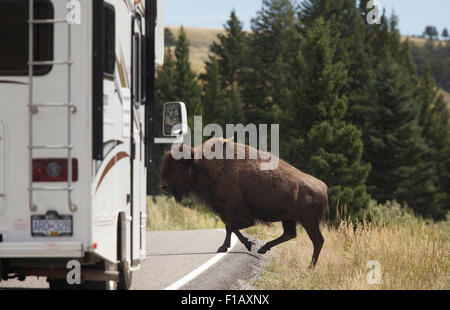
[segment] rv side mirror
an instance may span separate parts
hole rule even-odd
[[[163,135],[166,137],[182,137],[188,133],[188,127],[187,112],[185,104],[181,102],[169,102],[164,105],[163,120]]]

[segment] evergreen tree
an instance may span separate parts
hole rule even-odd
[[[252,20],[252,33],[249,38],[250,51],[247,61],[247,66],[242,74],[243,89],[241,94],[245,106],[246,122],[251,123],[262,124],[271,124],[277,121],[274,116],[273,109],[279,109],[285,110],[292,103],[289,97],[279,98],[276,93],[281,85],[284,90],[294,89],[295,85],[290,77],[292,66],[295,62],[295,57],[298,44],[298,36],[295,26],[297,22],[295,15],[295,9],[290,0],[264,0],[261,10],[257,12],[257,17]],[[286,82],[283,86],[278,81],[282,75]]]
[[[176,41],[176,40],[172,32],[169,28],[166,27],[164,30],[164,43],[166,47],[170,47],[175,45]]]
[[[416,128],[416,133],[411,135],[419,147],[417,153],[417,160],[404,170],[415,171],[414,177],[403,185],[402,194],[399,192],[395,193],[389,186],[380,190],[386,194],[385,196],[373,192],[380,183],[376,185],[371,184],[376,174],[384,175],[384,164],[388,161],[389,156],[394,154],[379,156],[373,156],[373,149],[366,138],[372,133],[382,126],[373,122],[373,111],[382,100],[374,100],[368,114],[369,119],[363,127],[365,133],[365,153],[364,158],[371,161],[373,167],[371,176],[369,178],[369,192],[376,198],[384,200],[389,196],[407,201],[415,210],[423,215],[434,217],[438,215],[438,185],[437,168],[433,145],[426,135],[433,135],[426,128],[432,118],[432,104],[436,99],[435,89],[431,86],[430,81],[421,81],[417,73],[417,68],[412,59],[411,48],[408,40],[402,42],[398,28],[398,19],[393,15],[389,20],[383,12],[380,25],[366,25],[366,39],[371,51],[373,65],[377,70],[386,65],[386,59],[400,67],[397,71],[398,78],[406,77],[406,82],[402,87],[408,93],[411,109],[410,118],[416,112],[417,124],[411,126]],[[381,98],[386,94],[380,93],[387,90],[380,86],[391,82],[378,77],[377,82],[372,84],[379,86],[369,92],[373,98]],[[385,128],[384,134],[391,137],[396,134]],[[361,13],[367,4],[367,0],[360,2]],[[389,146],[403,147],[391,141]],[[399,159],[396,164],[404,164]],[[400,98],[392,98],[389,100],[396,100]],[[385,96],[383,100],[388,100]]]
[[[426,43],[425,46],[420,46],[412,44],[411,49],[412,58],[417,66],[419,73],[423,76],[427,70],[428,67],[430,67],[432,75],[435,80],[437,85],[450,93],[450,41],[444,42],[440,42],[439,46],[432,42]]]
[[[330,24],[331,28],[332,36],[339,38],[336,45],[335,61],[342,61],[348,71],[346,83],[342,89],[342,93],[345,94],[348,100],[348,106],[346,119],[361,129],[364,124],[364,116],[367,110],[368,102],[368,86],[373,77],[372,61],[368,52],[370,48],[366,42],[365,21],[356,5],[354,0],[307,0],[301,3],[301,10],[299,11],[300,25],[300,32],[304,32],[320,17]]]
[[[366,41],[371,61],[371,66],[373,71],[376,71],[379,65],[388,57],[389,57],[395,62],[406,68],[416,85],[419,83],[416,67],[412,59],[409,40],[402,42],[400,32],[398,26],[398,17],[393,14],[390,18],[386,16],[386,12],[384,9],[379,24],[366,24]],[[368,0],[362,0],[360,3],[360,11],[364,19],[367,12],[364,11],[367,5]]]
[[[440,200],[442,205],[442,211],[446,213],[447,217],[450,212],[450,156],[447,156],[444,160],[442,164],[442,174],[440,178],[440,184],[444,191],[442,195]],[[445,153],[450,155],[450,140],[449,140],[445,149]]]
[[[221,125],[224,129],[226,124],[236,124],[244,122],[243,104],[241,98],[240,86],[241,73],[246,64],[246,60],[248,49],[248,41],[246,33],[242,30],[242,24],[237,17],[234,9],[231,13],[230,18],[225,25],[225,34],[218,34],[218,41],[213,43],[210,48],[210,53],[209,60],[206,64],[206,73],[201,76],[203,83],[203,107],[204,111],[203,115],[205,124],[214,123]]]
[[[384,61],[386,57],[390,57],[394,60],[400,62],[405,58],[404,64],[410,69],[413,69],[412,63],[408,54],[409,52],[409,42],[401,43],[401,35],[398,26],[398,20],[397,16],[393,15],[389,18],[386,14],[386,10],[383,10],[379,24],[369,24],[366,22],[365,31],[365,38],[372,65],[374,71],[380,63]],[[364,21],[366,21],[368,11],[366,8],[369,0],[361,0],[359,10]],[[411,74],[414,74],[414,70],[411,70]]]
[[[447,28],[444,28],[442,32],[441,36],[443,39],[444,40],[448,40],[450,38],[449,33]]]
[[[429,199],[435,192],[432,178],[433,168],[429,161],[429,149],[422,135],[422,129],[419,122],[419,115],[420,107],[414,96],[414,85],[408,72],[388,56],[378,67],[378,72],[373,91],[373,104],[367,120],[368,124],[364,135],[365,149],[365,159],[372,164],[372,171],[368,179],[369,190],[372,196],[380,202],[395,199],[401,202],[405,202],[417,212],[426,215],[430,205]]]
[[[305,31],[297,58],[300,70],[297,77],[300,87],[296,97],[300,99],[296,106],[290,109],[295,109],[295,115],[298,121],[298,132],[295,140],[291,142],[291,148],[295,151],[292,163],[298,168],[311,174],[326,182],[329,187],[330,209],[345,205],[353,215],[357,215],[359,211],[365,207],[369,199],[365,186],[365,182],[371,166],[361,163],[363,147],[361,139],[361,132],[355,127],[344,120],[347,108],[347,98],[342,93],[342,89],[346,85],[347,73],[343,62],[336,62],[335,57],[337,38],[332,35],[331,26],[319,18],[310,26]]]
[[[175,48],[175,91],[173,94],[172,100],[185,102],[187,108],[189,117],[189,125],[193,131],[193,119],[195,115],[202,115],[201,96],[201,88],[198,82],[196,74],[192,69],[189,57],[190,53],[190,45],[183,27],[181,27]]]
[[[245,124],[245,116],[243,108],[243,104],[241,94],[239,89],[234,89],[228,93],[225,103],[225,110],[223,116],[222,127],[223,125],[225,129],[226,124]]]
[[[244,122],[244,115],[242,102],[239,89],[229,89],[223,88],[223,81],[220,72],[218,60],[214,58],[210,58],[210,62],[206,63],[206,73],[202,75],[203,85],[203,95],[202,99],[203,109],[203,120],[204,124],[218,124],[225,130],[227,124],[238,124]]]
[[[440,86],[445,87],[448,57],[450,46],[443,44],[436,48],[431,43],[421,50],[413,47],[413,55],[408,41],[402,42],[396,16],[387,17],[384,11],[379,25],[366,23],[368,0],[361,0],[358,8],[353,0],[306,0],[297,8],[292,0],[263,0],[262,8],[252,22],[252,33],[245,33],[234,9],[224,27],[225,31],[211,47],[205,74],[201,75],[201,88],[189,62],[189,43],[182,28],[174,49],[167,51],[165,63],[157,72],[157,115],[162,115],[163,102],[182,101],[187,104],[191,129],[193,115],[203,115],[204,124],[217,123],[224,128],[227,123],[280,124],[280,156],[294,166],[323,180],[329,187],[330,208],[346,205],[351,215],[358,216],[369,200],[369,193],[380,202],[393,199],[406,202],[419,214],[440,219],[450,210],[450,133],[449,112],[436,87],[431,75],[436,75]],[[158,177],[162,153],[168,146],[157,145],[155,168],[151,168],[152,179]],[[414,61],[419,55],[421,61],[419,68],[423,78],[419,78]],[[153,194],[158,193],[157,184],[149,183]],[[162,126],[157,116],[155,129],[159,130]],[[429,59],[432,71],[423,69]]]
[[[211,57],[210,62],[206,63],[206,73],[202,75],[203,85],[203,95],[202,99],[203,111],[203,122],[206,124],[222,124],[222,122],[225,110],[225,103],[227,95],[226,90],[223,89],[223,83],[222,78],[220,74],[219,63],[217,59]]]
[[[438,38],[439,34],[437,28],[434,26],[426,26],[426,27],[423,34],[425,36],[429,39],[427,40],[433,40]]]
[[[222,76],[223,88],[233,90],[239,87],[240,72],[245,65],[248,51],[248,40],[247,35],[243,30],[243,25],[237,16],[235,10],[233,10],[229,19],[224,26],[225,34],[218,34],[218,41],[213,43],[210,48],[210,60],[207,64],[217,60],[218,62],[219,74]]]
[[[423,136],[429,148],[429,155],[427,159],[432,166],[432,172],[431,179],[434,183],[435,191],[429,202],[430,207],[426,210],[426,214],[436,219],[444,219],[448,206],[448,195],[450,192],[450,187],[446,187],[446,178],[448,178],[449,171],[446,166],[446,161],[449,156],[448,149],[450,142],[450,120],[448,107],[439,94],[435,83],[431,75],[430,67],[428,68],[420,83],[419,92],[420,111],[419,122],[423,131]]]

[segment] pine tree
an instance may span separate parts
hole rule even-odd
[[[422,135],[422,129],[419,122],[419,116],[420,106],[414,96],[414,85],[408,71],[394,61],[391,57],[387,57],[378,67],[378,72],[372,92],[373,104],[367,120],[368,124],[364,135],[365,153],[364,159],[372,164],[372,171],[368,179],[369,190],[372,196],[380,202],[395,199],[400,202],[406,202],[418,213],[425,215],[430,207],[429,199],[433,197],[435,190],[432,179],[433,168],[429,161],[429,149]]]
[[[370,93],[372,98],[385,98],[381,100],[373,100],[363,130],[366,134],[364,140],[366,146],[364,158],[372,163],[372,173],[369,177],[369,192],[375,197],[382,201],[395,198],[399,200],[404,199],[419,213],[426,216],[438,216],[438,201],[439,197],[437,170],[437,162],[434,155],[434,147],[431,143],[433,134],[429,130],[433,112],[431,108],[436,99],[436,94],[430,80],[420,80],[417,72],[417,68],[412,59],[410,45],[408,40],[402,42],[398,28],[398,19],[394,15],[387,19],[384,11],[379,25],[366,25],[366,38],[372,57],[372,64],[377,71],[381,68],[386,68],[386,59],[389,59],[391,65],[396,64],[396,72],[390,72],[391,76],[397,74],[398,79],[406,78],[405,84],[396,86],[404,89],[406,96],[402,99],[398,96],[393,96],[389,99],[385,96],[386,90],[391,87],[390,91],[394,92],[395,87],[391,85],[392,81],[384,79],[378,75],[377,81],[372,84]],[[380,139],[378,144],[373,140],[367,138],[376,131],[381,136],[380,130],[383,126],[374,121],[373,111],[384,108],[376,106],[383,101],[386,105],[386,100],[397,101],[399,106],[409,106],[410,118],[417,117],[416,124],[409,123],[409,128],[416,128],[410,132],[413,147],[416,151],[416,157],[410,161],[405,157],[400,161],[394,152],[374,156],[373,150],[387,142]],[[397,188],[388,186],[381,188],[385,182],[375,182],[376,175],[384,176],[389,179],[389,173],[384,173],[386,164],[392,160],[394,157],[397,165],[405,165],[409,167],[398,167],[398,171],[402,171],[406,175],[411,172],[411,178]],[[406,147],[398,136],[394,141],[389,142],[389,147],[399,150]],[[392,138],[398,132],[391,128],[386,127],[383,134]],[[360,10],[363,17],[368,0],[360,1]],[[400,122],[406,120],[401,120],[404,115],[398,114]],[[389,120],[395,123],[395,116]],[[389,74],[386,70],[383,74]],[[382,119],[377,120],[382,123]]]
[[[419,121],[423,131],[423,136],[429,148],[429,155],[427,159],[432,166],[433,172],[431,179],[434,183],[435,191],[433,196],[428,203],[430,206],[426,211],[426,215],[431,216],[436,219],[444,219],[446,211],[448,207],[448,195],[450,192],[450,187],[446,187],[446,180],[450,171],[446,165],[446,161],[449,156],[448,149],[450,142],[450,113],[446,104],[441,95],[438,94],[438,90],[432,77],[430,68],[428,67],[427,71],[422,79],[418,90],[420,106],[421,107]]]
[[[240,94],[239,88],[232,89],[224,88],[222,76],[219,74],[220,69],[219,62],[214,58],[210,58],[210,62],[206,63],[206,73],[202,75],[203,85],[203,95],[202,99],[203,111],[203,118],[204,124],[218,124],[224,129],[226,128],[226,124],[239,124],[244,122],[244,117],[243,106]]]
[[[203,120],[205,124],[222,124],[224,114],[225,110],[225,103],[227,95],[226,90],[223,89],[223,83],[222,78],[219,71],[219,63],[217,59],[211,57],[209,62],[206,65],[206,73],[201,77],[203,81],[203,94],[202,98],[203,114]]]
[[[248,40],[246,32],[243,31],[243,25],[237,16],[235,10],[233,10],[230,15],[229,19],[224,26],[225,34],[218,34],[218,41],[213,43],[210,48],[210,60],[207,64],[215,60],[218,61],[219,74],[221,75],[223,82],[223,88],[233,90],[239,87],[240,72],[245,65],[248,51]]]
[[[210,52],[209,61],[205,62],[206,69],[206,73],[201,76],[203,83],[203,115],[205,123],[215,123],[221,125],[224,129],[226,124],[236,124],[244,122],[243,107],[241,96],[241,73],[246,64],[246,60],[248,49],[247,34],[243,31],[242,24],[237,17],[234,10],[230,13],[230,18],[225,25],[225,34],[218,34],[218,41],[213,43],[210,48]]]
[[[189,119],[189,124],[192,130],[193,128],[193,116],[202,114],[201,97],[201,88],[198,82],[196,74],[192,69],[189,57],[190,55],[190,45],[183,27],[181,27],[175,48],[175,91],[173,94],[172,100],[181,101],[185,103],[188,111]]]
[[[448,40],[450,38],[449,33],[447,28],[444,28],[442,32],[441,36],[443,39],[444,40]]]
[[[256,123],[271,124],[277,121],[274,116],[273,109],[283,109],[291,103],[291,99],[286,97],[280,98],[276,93],[281,85],[285,89],[294,89],[293,79],[290,80],[292,64],[294,64],[298,43],[298,35],[295,27],[297,22],[295,15],[295,9],[290,0],[264,0],[261,10],[257,12],[257,17],[252,20],[252,33],[249,37],[249,56],[247,60],[247,66],[242,74],[242,81],[243,89],[241,94],[244,103],[247,122]],[[282,85],[278,81],[281,76],[287,82]]]
[[[227,97],[225,101],[225,107],[221,125],[225,128],[226,124],[245,124],[245,116],[243,108],[243,104],[241,94],[239,89],[235,89],[228,92]]]
[[[176,41],[176,40],[172,32],[169,28],[166,27],[164,30],[164,43],[166,47],[170,47],[175,45]]]
[[[301,10],[299,11],[300,27],[299,31],[304,33],[314,23],[317,18],[322,18],[331,25],[332,36],[339,38],[336,45],[335,61],[342,61],[345,65],[348,72],[346,83],[342,89],[342,93],[345,94],[348,100],[348,106],[346,119],[361,129],[364,124],[364,116],[366,112],[369,99],[367,95],[368,86],[373,78],[373,73],[372,62],[369,52],[370,48],[366,43],[365,20],[356,6],[354,0],[307,0],[301,3]]]
[[[450,211],[450,156],[447,156],[444,160],[442,164],[442,173],[440,179],[440,184],[444,191],[442,195],[440,200],[442,205],[442,211],[446,213],[447,217],[449,215]],[[450,140],[449,140],[445,149],[445,154],[450,154]]]
[[[294,153],[293,165],[325,181],[329,187],[330,208],[346,205],[351,214],[355,215],[368,204],[369,197],[366,191],[365,182],[371,166],[361,163],[363,147],[361,139],[361,132],[355,127],[344,120],[347,108],[347,98],[342,93],[342,89],[346,85],[347,73],[343,62],[336,62],[335,57],[337,38],[332,35],[331,26],[319,18],[306,29],[297,58],[300,70],[297,78],[300,88],[296,96],[299,100],[294,109],[296,118],[299,122],[297,139],[290,144]]]
[[[426,27],[423,34],[425,36],[429,39],[427,40],[433,40],[438,38],[439,34],[437,28],[434,26],[429,26],[431,25],[427,26]]]
[[[156,93],[156,107],[155,114],[159,112],[162,113],[163,103],[173,100],[173,97],[177,90],[177,86],[176,81],[177,77],[175,65],[175,59],[172,51],[170,48],[166,48],[164,62],[163,66],[159,67],[157,70],[155,83]],[[158,119],[154,121],[160,121]]]
[[[398,17],[394,14],[389,18],[384,9],[381,15],[379,24],[368,24],[366,20],[368,12],[367,7],[369,0],[361,0],[359,8],[360,14],[365,24],[365,40],[373,71],[377,68],[380,63],[384,61],[386,57],[390,57],[397,62],[402,62],[411,70],[411,74],[415,74],[413,67],[413,63],[409,54],[409,43],[407,42],[402,43],[401,36],[398,26]]]

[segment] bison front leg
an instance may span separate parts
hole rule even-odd
[[[234,228],[237,226],[227,224],[226,227],[226,236],[223,245],[218,249],[218,253],[225,252],[227,251],[230,246],[231,238],[231,233],[234,233],[237,237],[244,245],[247,249],[249,251],[251,251],[251,247],[255,244],[249,240],[244,236],[240,233],[239,229]],[[250,226],[250,224],[242,228],[244,228],[248,227],[253,225],[251,224]]]
[[[241,234],[239,230],[235,230],[233,231],[237,237],[244,245],[247,249],[250,253],[252,248],[252,247],[255,243],[251,241],[247,238]]]
[[[249,214],[247,206],[241,202],[237,201],[228,201],[225,207],[226,211],[222,219],[226,224],[226,235],[225,240],[223,244],[218,250],[218,252],[226,252],[230,246],[231,237],[231,233],[235,233],[238,238],[245,246],[250,252],[253,244],[251,241],[250,241],[239,232],[240,229],[244,229],[253,226],[255,223],[255,219]]]
[[[257,251],[260,254],[264,254],[268,251],[273,247],[277,245],[295,238],[296,236],[296,221],[294,220],[290,220],[286,221],[283,221],[283,227],[284,231],[282,235],[278,238],[267,243]]]
[[[219,247],[220,248],[216,251],[219,253],[227,252],[229,247],[230,247],[231,238],[231,234],[232,232],[229,226],[227,224],[226,227],[226,236],[223,245]]]

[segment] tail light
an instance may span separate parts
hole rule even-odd
[[[68,159],[60,158],[53,158],[51,159],[33,159],[33,182],[68,182]],[[72,182],[78,181],[78,159],[72,159]]]

